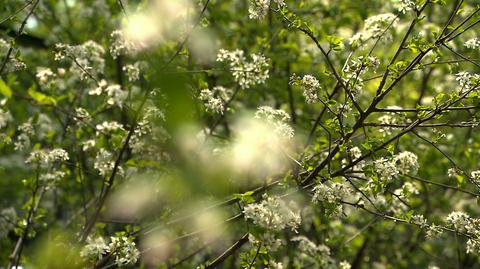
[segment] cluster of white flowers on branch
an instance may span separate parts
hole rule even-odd
[[[290,79],[290,84],[292,85],[296,85],[301,86],[303,90],[303,94],[305,98],[307,103],[310,104],[317,102],[318,102],[318,92],[321,88],[319,81],[312,75],[305,75],[302,77],[300,77],[295,74],[293,74]]]
[[[217,56],[217,62],[227,62],[233,76],[235,81],[239,84],[242,89],[246,89],[256,85],[263,84],[268,79],[269,75],[269,63],[268,59],[261,54],[252,54],[250,62],[247,58],[244,51],[239,49],[232,51],[221,49]]]
[[[388,159],[383,157],[379,159],[374,161],[374,169],[380,179],[385,182],[391,182],[397,175],[401,174],[416,173],[419,167],[418,162],[418,157],[413,153],[408,151],[404,151]]]
[[[116,265],[121,267],[128,265],[132,265],[136,263],[140,255],[135,243],[132,239],[122,235],[123,236],[112,236],[109,243],[102,237],[98,237],[94,239],[90,237],[87,240],[87,244],[85,245],[80,253],[81,257],[94,262],[110,255],[114,260]]]
[[[364,25],[363,29],[350,38],[349,42],[353,47],[361,46],[369,40],[375,39],[381,37],[388,40],[391,36],[387,33],[385,33],[386,30],[395,26],[395,22],[397,21],[398,17],[391,13],[384,13],[367,18]]]
[[[248,10],[250,19],[263,19],[268,14],[270,7],[271,9],[272,2],[277,5],[278,8],[286,6],[284,0],[249,0],[249,6]]]
[[[477,38],[473,38],[468,40],[464,43],[464,45],[465,47],[471,49],[476,49],[480,47],[480,40]]]
[[[269,196],[264,196],[262,200],[258,203],[250,204],[244,207],[243,213],[246,219],[252,220],[254,224],[268,230],[279,231],[289,228],[290,230],[295,231],[299,226],[301,222],[301,218],[299,214],[294,211],[298,210],[296,205],[293,201],[289,203],[286,202],[280,198]]]
[[[94,76],[98,77],[99,75],[104,73],[105,65],[105,58],[104,60],[105,49],[99,44],[93,41],[88,41],[82,44],[74,46],[60,43],[55,45],[55,53],[54,57],[56,61],[64,61],[71,62],[70,71],[78,76],[84,81],[92,77],[89,76]]]
[[[342,201],[347,200],[353,191],[346,183],[332,182],[327,182],[325,183],[321,183],[317,185],[313,188],[313,194],[312,201],[313,203],[321,205],[324,210],[327,216],[340,216],[343,212],[343,208]]]
[[[221,86],[216,86],[211,89],[205,89],[201,90],[199,98],[203,101],[206,109],[209,112],[220,114],[223,114],[225,111],[225,106],[233,94],[232,90],[226,88]]]
[[[294,134],[294,130],[288,123],[290,119],[290,115],[284,111],[280,109],[274,109],[269,106],[260,106],[255,114],[255,118],[266,121],[266,123],[274,127],[275,132],[281,136],[288,139],[293,138]]]
[[[17,71],[25,69],[27,67],[25,63],[21,61],[19,57],[15,56],[16,57],[11,57],[7,63],[6,61],[5,72],[5,73]],[[0,38],[0,55],[7,55],[7,54],[11,47],[9,43],[14,41],[10,40],[8,41],[2,38]]]

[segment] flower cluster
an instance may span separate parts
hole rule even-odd
[[[244,51],[240,50],[229,51],[222,48],[217,55],[217,62],[224,62],[228,63],[235,81],[239,84],[242,89],[246,89],[256,85],[263,84],[268,79],[269,75],[269,69],[268,71],[269,64],[267,59],[261,54],[251,54],[251,61],[247,60]]]
[[[110,53],[114,59],[121,55],[134,53],[139,50],[140,46],[141,45],[137,44],[131,40],[129,40],[126,38],[124,33],[120,30],[114,30],[110,35],[110,45],[109,49]]]
[[[250,0],[249,4],[249,8],[248,10],[250,19],[263,19],[267,15],[272,2],[274,2],[278,7],[282,7],[285,6],[284,0]]]
[[[418,158],[413,152],[404,151],[388,159],[382,157],[373,163],[375,171],[381,180],[387,183],[393,181],[391,180],[399,174],[403,174],[414,173],[418,170]]]
[[[131,64],[126,65],[121,69],[126,72],[127,76],[129,81],[132,82],[139,80],[140,76],[140,70],[141,70],[140,66],[140,62],[135,62],[137,63]]]
[[[343,159],[342,160],[342,167],[344,167],[349,164],[349,163],[358,159],[362,157],[362,153],[359,147],[353,147],[347,150],[348,157]],[[354,165],[352,168],[353,171],[362,171],[365,165],[365,161],[363,160]]]
[[[50,172],[43,173],[39,176],[39,180],[46,186],[46,189],[51,189],[60,181],[64,178],[66,177],[66,173],[62,171],[54,170],[53,170]]]
[[[18,131],[19,133],[15,142],[14,143],[14,149],[17,151],[22,151],[30,147],[31,145],[31,137],[36,133],[32,124],[32,120],[31,117],[28,121],[22,124],[18,127]]]
[[[351,158],[356,159],[360,158],[362,156],[362,152],[361,152],[360,148],[356,147],[351,147],[353,148],[350,148],[348,152]]]
[[[428,228],[428,226],[429,226],[427,221],[423,215],[413,215],[412,218],[411,222],[416,225],[420,226],[422,228]]]
[[[108,98],[107,100],[107,104],[111,105],[115,105],[121,108],[128,95],[127,91],[122,90],[121,86],[119,85],[110,85],[104,90],[107,94]]]
[[[402,186],[402,187],[397,189],[393,191],[393,196],[391,201],[391,205],[389,207],[391,211],[395,214],[399,215],[404,214],[409,210],[408,204],[413,195],[419,194],[419,192],[417,188],[413,183],[409,182],[405,182]]]
[[[379,132],[385,136],[391,135],[391,132],[394,127],[390,125],[394,125],[402,122],[401,114],[397,113],[386,113],[378,118],[379,124],[383,125],[379,130]],[[386,108],[391,109],[401,109],[401,107],[397,106],[389,106]]]
[[[99,171],[99,174],[103,177],[104,177],[110,174],[114,168],[115,164],[115,162],[113,158],[114,157],[112,153],[103,148],[101,148],[98,152],[95,158],[94,164],[94,168]],[[118,167],[118,175],[122,176],[124,174],[123,171],[122,167]]]
[[[365,24],[362,30],[350,38],[349,43],[354,47],[360,46],[364,44],[368,40],[377,38],[381,37],[388,38],[389,36],[384,33],[389,27],[393,27],[397,19],[396,15],[389,13],[385,13],[370,17],[365,20]]]
[[[477,184],[480,184],[480,170],[474,170],[476,171],[472,171],[470,175],[472,180]]]
[[[115,132],[120,130],[124,130],[123,125],[115,121],[105,121],[101,123],[96,125],[97,134],[106,133],[110,133]]]
[[[50,68],[39,67],[37,70],[36,76],[38,80],[41,85],[47,86],[51,83],[53,78],[55,78],[55,75]]]
[[[465,47],[471,49],[476,49],[480,47],[480,40],[477,38],[473,38],[468,40],[464,43],[464,45]]]
[[[341,202],[348,198],[352,192],[351,188],[345,183],[340,183],[336,182],[334,183],[321,183],[314,187],[313,192],[314,192],[312,200],[314,204],[321,204],[325,211],[327,216],[338,216],[343,213],[343,207]]]
[[[26,163],[39,163],[45,165],[50,165],[56,162],[60,162],[69,160],[69,157],[67,152],[63,149],[57,148],[59,149],[45,150],[38,150],[31,152],[29,157],[27,158]]]
[[[388,159],[382,157],[379,159],[374,161],[374,169],[377,174],[382,181],[387,182],[387,183],[392,181],[394,177],[398,175],[399,171],[395,165],[395,163]]]
[[[344,82],[349,86],[350,90],[354,96],[358,95],[358,94],[364,86],[364,81],[362,75],[370,70],[375,71],[378,67],[380,65],[380,61],[377,57],[373,56],[363,57],[365,56],[360,56],[355,59],[351,59],[344,67],[343,70]]]
[[[0,109],[0,129],[1,129],[7,126],[8,122],[10,122],[14,119],[9,111],[4,111],[1,107]]]
[[[419,7],[416,2],[415,0],[396,0],[396,1],[398,5],[398,11],[405,14],[406,12],[414,10],[417,10]]]
[[[294,129],[287,123],[290,119],[290,115],[284,111],[280,109],[274,109],[269,106],[260,106],[255,114],[255,118],[266,121],[270,125],[274,127],[276,133],[283,137],[288,139],[293,138],[294,134]]]
[[[136,263],[140,255],[135,243],[132,239],[125,236],[111,236],[110,239],[110,243],[107,243],[103,237],[99,237],[95,239],[87,238],[87,244],[85,245],[80,253],[80,256],[86,259],[91,261],[95,261],[100,259],[106,255],[111,255],[114,257],[116,266],[122,266],[131,265]]]
[[[471,221],[471,219],[469,215],[463,212],[459,211],[452,211],[446,218],[446,222],[454,227],[456,230],[461,231],[465,231],[467,226],[468,226]]]
[[[314,103],[318,101],[318,92],[321,87],[319,82],[314,76],[310,75],[304,75],[302,78],[294,74],[293,74],[290,79],[290,84],[293,85],[297,85],[301,86],[303,90],[303,94],[306,99],[306,102],[309,104]]]
[[[330,248],[327,246],[322,244],[318,245],[311,241],[305,236],[299,236],[292,238],[292,242],[297,242],[298,244],[299,255],[295,259],[296,264],[295,268],[301,268],[307,265],[313,264],[315,268],[333,268],[335,262],[331,256]]]
[[[418,157],[413,153],[408,151],[404,151],[394,156],[393,160],[400,174],[416,173],[418,169],[419,165],[418,164]]]
[[[223,114],[225,109],[224,106],[230,98],[232,94],[231,90],[221,86],[215,86],[212,90],[208,89],[203,89],[200,93],[199,97],[204,103],[206,110],[210,112],[219,114]]]
[[[116,84],[112,85],[108,85],[107,81],[102,79],[98,84],[96,88],[89,91],[89,95],[101,95],[105,93],[108,97],[107,102],[107,104],[112,106],[115,105],[121,108],[123,105],[128,95],[128,92],[122,89],[121,86]]]
[[[252,220],[254,224],[268,230],[279,231],[289,228],[293,231],[296,231],[301,222],[300,214],[294,212],[296,205],[292,202],[288,204],[280,198],[268,196],[264,195],[262,202],[251,204],[245,206],[243,212],[246,219]]]
[[[117,266],[123,266],[136,263],[140,254],[136,247],[135,241],[134,243],[132,239],[122,236],[120,237],[111,237],[111,241],[108,246],[109,250],[108,252],[113,253],[115,258],[115,262]]]
[[[25,69],[26,67],[25,63],[19,59],[16,55],[16,53],[12,53],[12,55],[9,60],[6,64],[5,69],[7,72],[11,72]],[[4,39],[0,38],[0,55],[7,55],[7,53],[10,49],[11,44]]]
[[[446,218],[446,222],[456,230],[463,233],[467,234],[469,239],[467,240],[466,249],[466,253],[474,253],[478,255],[480,252],[480,219],[471,217],[467,213],[459,211],[452,211]]]
[[[461,87],[458,92],[461,94],[472,89],[477,88],[480,84],[480,75],[478,74],[471,74],[468,72],[463,71],[465,72],[460,72],[456,74],[456,79]]]
[[[105,62],[104,57],[105,51],[103,47],[97,43],[93,41],[88,41],[80,45],[73,46],[59,43],[54,46],[56,51],[54,57],[56,61],[60,61],[69,59],[73,61],[73,63],[70,68],[71,72],[80,77],[80,79],[85,80],[91,75],[96,75],[103,74],[105,66]]]
[[[266,232],[255,236],[251,234],[249,234],[249,242],[253,245],[257,245],[255,246],[261,245],[266,247],[270,250],[268,251],[274,252],[278,250],[286,243],[285,240],[275,237],[274,233],[270,232]]]
[[[36,150],[31,152],[30,155],[25,162],[29,164],[35,164],[36,169],[39,169],[36,171],[39,175],[39,180],[42,184],[47,189],[53,188],[56,184],[58,182],[66,176],[66,173],[60,170],[56,164],[59,164],[68,160],[69,160],[68,153],[64,149],[56,148],[58,149],[46,150]]]

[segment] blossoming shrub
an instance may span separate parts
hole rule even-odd
[[[152,0],[138,1],[116,0],[3,0],[0,19],[0,268],[323,268],[327,269],[392,268],[477,268],[480,261],[480,139],[477,119],[480,106],[479,42],[480,7],[475,0],[341,0]]]

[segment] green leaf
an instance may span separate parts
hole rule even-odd
[[[464,177],[460,175],[456,175],[457,185],[459,187],[461,187],[463,184],[465,180],[465,179]]]
[[[49,105],[56,105],[56,99],[50,96],[48,96],[42,93],[35,90],[35,86],[33,86],[28,89],[28,93],[30,97],[40,104]]]
[[[2,80],[0,78],[0,93],[4,95],[5,97],[10,98],[12,97],[12,91],[10,87]]]
[[[334,51],[340,51],[344,49],[343,40],[343,38],[335,36],[332,36],[330,35],[326,37],[326,39],[329,43],[330,44],[330,48]]]
[[[409,222],[410,222],[415,212],[416,211],[411,210],[409,211],[405,214],[405,219]]]

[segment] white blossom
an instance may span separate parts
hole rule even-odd
[[[451,178],[455,178],[458,174],[456,168],[449,168],[447,171],[447,176]]]
[[[33,127],[32,123],[32,119],[31,117],[28,121],[22,124],[18,127],[18,130],[20,134],[17,136],[17,139],[14,143],[14,149],[17,151],[21,151],[26,149],[30,147],[31,143],[31,139],[30,139],[35,133],[34,127]]]
[[[5,63],[5,73],[10,72],[22,70],[26,68],[26,64],[18,59],[18,57],[13,53],[10,58],[8,62]],[[0,38],[0,55],[7,55],[7,53],[10,49],[11,47],[10,40],[8,41],[4,39]]]
[[[0,129],[1,129],[7,126],[8,122],[10,122],[14,119],[13,118],[11,114],[8,110],[6,111],[1,108],[0,109]]]
[[[468,40],[464,43],[464,45],[465,47],[471,49],[476,49],[480,47],[480,40],[477,38],[473,38]]]
[[[363,29],[350,38],[350,44],[353,46],[360,46],[368,40],[377,38],[383,35],[385,38],[389,37],[384,32],[389,26],[394,27],[398,17],[393,14],[389,13],[386,13],[373,16],[366,19]]]
[[[56,52],[55,55],[55,61],[62,61],[67,60],[71,61],[70,71],[78,76],[81,80],[85,80],[89,79],[91,75],[95,76],[103,73],[105,66],[105,61],[104,57],[105,51],[103,47],[97,43],[91,40],[82,44],[74,46],[63,44],[56,44],[55,47]]]
[[[351,158],[356,159],[360,158],[362,156],[362,152],[361,152],[360,148],[356,147],[353,147],[349,149],[349,154]]]
[[[312,202],[316,204],[322,204],[326,212],[326,215],[333,216],[339,216],[343,211],[343,205],[340,203],[345,200],[349,197],[352,192],[351,188],[345,183],[340,183],[336,182],[332,183],[328,182],[329,183],[321,183],[314,187],[313,191],[313,195]]]
[[[102,79],[103,80],[100,80],[96,88],[89,91],[88,94],[91,95],[101,95],[104,91],[107,88],[108,84],[106,80]]]
[[[56,184],[58,182],[66,176],[66,173],[62,171],[54,170],[47,173],[42,173],[38,179],[46,185],[46,189],[50,189],[54,187]]]
[[[97,134],[104,133],[109,133],[114,132],[120,130],[124,130],[123,125],[115,121],[105,121],[100,124],[97,124],[96,126]]]
[[[439,237],[443,232],[443,230],[440,226],[433,224],[431,224],[427,229],[426,236],[427,238],[432,239]]]
[[[318,102],[318,92],[321,87],[319,82],[314,76],[310,75],[305,75],[301,78],[294,74],[293,74],[291,78],[290,79],[290,84],[294,85],[298,85],[301,86],[303,90],[303,94],[308,104]]]
[[[30,153],[30,156],[27,158],[26,163],[41,163],[45,165],[47,165],[51,164],[55,162],[60,162],[69,160],[69,158],[68,154],[64,149],[56,148],[57,149],[47,150],[36,150]]]
[[[405,14],[406,12],[418,9],[419,7],[414,0],[395,0],[396,3],[398,7],[398,11]]]
[[[200,91],[199,99],[203,101],[207,111],[219,114],[223,114],[225,109],[224,107],[231,97],[232,93],[231,90],[221,86],[215,86],[212,90],[208,89],[204,89]]]
[[[279,7],[285,6],[284,0],[250,0],[249,3],[249,9],[248,7],[249,14],[249,18],[252,19],[263,19],[268,13],[271,3],[272,2],[274,2]]]
[[[91,120],[91,116],[89,112],[85,109],[80,107],[75,109],[75,118],[80,122],[87,122]]]
[[[229,51],[221,48],[217,56],[217,62],[224,62],[228,63],[235,81],[239,84],[242,89],[246,89],[256,85],[263,84],[268,79],[269,75],[269,69],[268,71],[269,64],[267,59],[261,54],[251,54],[251,60],[249,61],[245,55],[244,51],[240,50]]]
[[[418,164],[418,157],[413,153],[408,151],[404,151],[396,155],[393,160],[395,163],[399,173],[402,174],[415,173],[418,169],[419,165]]]
[[[128,93],[122,89],[120,85],[109,85],[105,90],[108,96],[107,104],[111,105],[115,105],[121,108],[128,95]]]
[[[415,215],[413,216],[412,217],[412,223],[421,227],[422,228],[427,228],[429,226],[427,221],[423,215]]]
[[[93,139],[89,139],[91,140],[84,141],[82,144],[82,149],[83,151],[87,151],[94,148],[96,144],[96,141]]]
[[[101,148],[98,152],[95,158],[94,164],[94,168],[99,171],[99,174],[104,177],[108,175],[113,169],[115,165],[115,163],[113,160],[113,154],[103,148]]]
[[[378,120],[382,125],[387,125],[387,126],[381,126],[383,127],[379,129],[379,132],[383,134],[384,136],[392,134],[391,133],[391,131],[392,127],[388,126],[388,125],[393,125],[397,123],[397,120],[394,115],[386,114],[379,117]]]
[[[246,219],[252,220],[254,224],[266,229],[276,231],[280,231],[288,228],[295,231],[301,223],[301,219],[299,214],[293,211],[296,206],[293,204],[288,204],[280,198],[264,196],[262,202],[251,204],[245,206],[243,212]]]
[[[110,35],[110,45],[109,49],[110,53],[114,59],[121,55],[134,53],[134,52],[138,51],[141,46],[130,40],[126,38],[124,33],[120,30],[114,30]]]
[[[461,94],[465,92],[478,87],[480,83],[480,75],[478,74],[471,74],[468,72],[463,71],[465,72],[460,72],[456,74],[456,79],[460,85],[460,89],[457,91]]]
[[[117,266],[123,266],[136,263],[139,257],[140,253],[136,247],[135,242],[125,236],[119,237],[110,237],[110,243],[108,244],[109,252],[113,254],[115,258],[115,262]]]
[[[351,264],[346,261],[343,261],[339,263],[339,269],[351,269]]]
[[[446,219],[447,223],[451,224],[456,230],[463,231],[467,228],[466,227],[470,222],[470,216],[467,214],[463,212],[459,211],[453,211],[448,215]]]
[[[378,175],[381,180],[387,182],[387,183],[392,181],[394,177],[398,175],[399,172],[395,164],[395,163],[390,160],[389,160],[382,157],[381,158],[375,161],[374,162],[374,167],[375,171]]]
[[[335,262],[331,257],[331,252],[329,247],[325,245],[321,244],[317,245],[306,237],[304,236],[297,236],[291,239],[294,242],[298,242],[298,249],[299,253],[295,256],[296,260],[302,264],[312,264],[316,265],[315,268],[332,268]]]
[[[275,128],[275,132],[282,137],[289,139],[293,138],[294,134],[293,128],[287,123],[290,119],[290,115],[284,111],[280,109],[274,109],[268,106],[260,106],[255,114],[255,118],[259,119],[264,120]]]
[[[471,175],[472,180],[477,184],[480,184],[480,170],[474,170],[476,171],[472,171],[470,175]]]
[[[88,258],[101,259],[103,255],[107,254],[109,250],[108,246],[103,237],[98,237],[94,239],[90,237],[88,237],[86,241],[87,243],[82,249],[80,253],[80,257]]]
[[[137,63],[127,65],[122,68],[126,73],[129,81],[132,82],[137,81],[140,77],[140,64],[139,62],[135,62]]]
[[[135,242],[129,238],[125,236],[112,236],[109,243],[102,237],[98,237],[94,239],[90,238],[91,237],[87,238],[87,244],[85,245],[80,253],[81,257],[94,261],[102,259],[105,255],[110,255],[114,258],[116,266],[122,267],[127,265],[131,265],[135,264],[138,260],[140,253],[137,248]]]
[[[44,85],[48,85],[51,80],[51,79],[55,77],[55,75],[50,68],[39,67],[37,71],[36,76],[38,79],[40,84]]]

